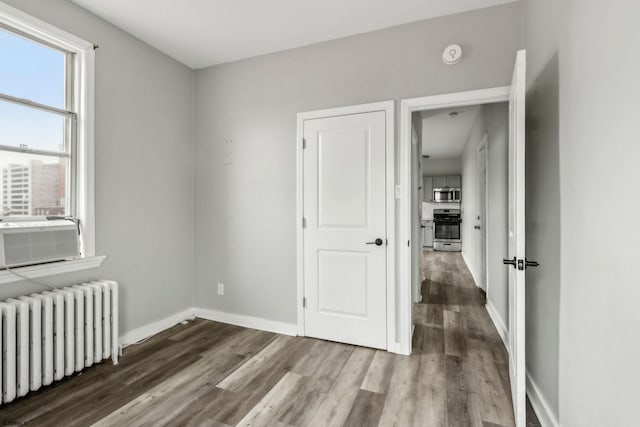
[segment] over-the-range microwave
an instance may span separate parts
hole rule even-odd
[[[461,202],[461,188],[433,188],[433,202],[441,203],[452,202]]]

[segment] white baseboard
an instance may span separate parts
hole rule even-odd
[[[477,275],[465,255],[464,252],[461,252],[462,256],[463,259],[467,267],[467,268],[470,272],[475,285],[479,288],[484,289],[478,284],[480,283],[477,277]]]
[[[174,326],[179,323],[186,320],[190,320],[194,318],[194,308],[190,308],[174,314],[168,317],[148,324],[130,331],[120,336],[119,340],[122,347],[133,344],[144,339],[152,336]]]
[[[221,312],[216,310],[197,308],[190,308],[157,321],[156,321],[130,331],[120,336],[120,346],[125,347],[157,334],[176,325],[177,324],[186,320],[192,320],[196,317],[249,328],[293,336],[297,336],[297,325],[250,316]]]
[[[527,395],[542,427],[560,427],[556,414],[552,410],[538,387],[533,380],[528,370],[526,374],[527,390]]]
[[[509,353],[509,343],[508,328],[492,303],[488,298],[485,307],[491,319],[497,330],[504,345]]]
[[[297,324],[288,323],[261,318],[238,314],[228,313],[210,309],[196,308],[194,311],[196,317],[249,328],[293,336],[297,336]]]

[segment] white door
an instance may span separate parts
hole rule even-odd
[[[303,130],[306,147],[303,151],[303,210],[306,226],[303,232],[304,261],[305,335],[335,341],[377,348],[386,349],[386,194],[385,190],[386,136],[385,111],[374,112],[305,120]]]
[[[480,236],[478,240],[479,244],[480,264],[480,281],[479,285],[486,293],[487,275],[486,267],[487,255],[487,237],[486,233],[487,221],[487,203],[486,199],[487,195],[487,172],[486,165],[488,138],[485,133],[478,151],[478,168],[479,204],[477,218],[477,225]]]
[[[525,181],[525,86],[526,52],[522,50],[517,53],[509,104],[510,118],[510,129],[508,161],[509,174],[508,215],[508,257],[507,261],[512,263],[509,267],[509,334],[510,352],[509,359],[510,379],[516,426],[526,426],[525,339]]]

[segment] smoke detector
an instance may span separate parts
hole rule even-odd
[[[462,58],[462,49],[460,45],[456,44],[451,44],[445,48],[442,57],[443,62],[448,65],[452,65],[456,64],[460,62]]]

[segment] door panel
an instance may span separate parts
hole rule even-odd
[[[319,227],[362,228],[367,227],[367,164],[364,160],[368,158],[368,132],[364,129],[326,130],[319,134],[318,145],[318,155]]]
[[[508,259],[525,260],[525,135],[524,130],[525,122],[525,85],[526,53],[523,49],[517,55],[512,84],[509,104],[510,116],[509,157],[508,232]],[[525,356],[525,270],[509,266],[509,340],[510,352],[509,357],[510,379],[515,420],[518,427],[526,425],[526,388],[525,375],[526,371]]]
[[[369,255],[365,252],[319,251],[318,269],[319,273],[318,284],[318,312],[324,314],[348,315],[367,319],[368,314],[370,283],[368,272]]]
[[[306,145],[303,163],[303,213],[307,223],[303,233],[304,247],[304,294],[306,299],[305,318],[305,335],[335,341],[386,349],[386,138],[385,111],[307,120],[303,124]],[[382,238],[383,245],[366,244]]]

